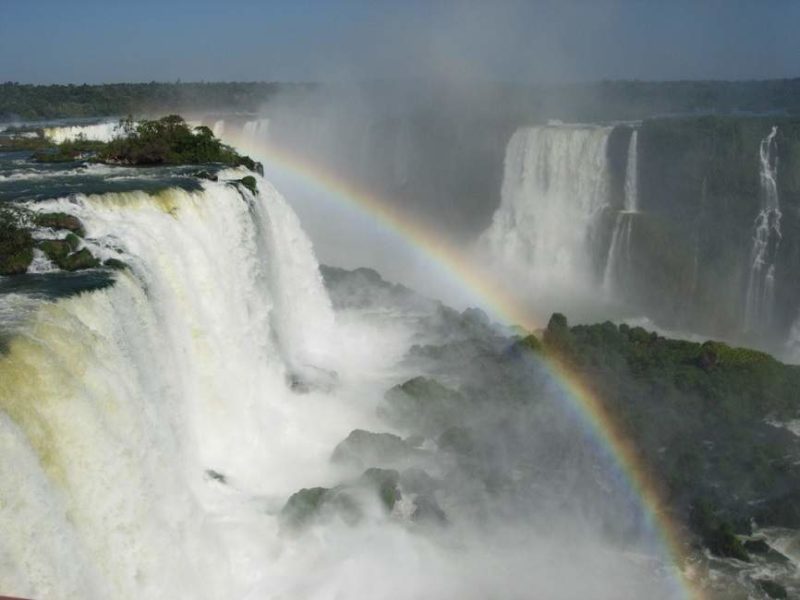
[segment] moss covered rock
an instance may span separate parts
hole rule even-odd
[[[254,194],[254,195],[258,193],[256,179],[252,176],[247,176],[243,178],[236,181],[245,187]]]
[[[761,579],[755,581],[760,589],[771,598],[780,600],[789,598],[786,588],[782,585],[772,580]]]
[[[39,213],[34,216],[34,222],[37,226],[59,230],[67,230],[81,237],[85,237],[85,230],[81,221],[75,216],[64,213],[56,212],[58,213]]]
[[[399,480],[399,475],[398,471],[390,469],[370,468],[365,471],[361,478],[360,484],[373,488],[386,511],[391,512],[395,505],[402,497],[398,484]]]
[[[66,258],[66,257],[75,250],[67,240],[43,240],[38,243],[38,246],[52,262],[58,264]]]
[[[103,266],[116,270],[124,270],[128,268],[128,265],[124,262],[117,259],[111,258],[103,261]]]
[[[355,525],[362,518],[362,510],[355,498],[341,485],[335,488],[316,487],[312,488],[304,488],[292,495],[282,509],[279,517],[282,527],[295,530],[302,529],[322,519],[337,517],[350,525]]]
[[[0,275],[13,275],[25,273],[33,260],[33,253],[34,241],[29,230],[20,225],[20,216],[16,211],[4,210],[0,214]]]
[[[99,262],[91,253],[88,249],[85,248],[77,252],[71,254],[60,260],[56,263],[61,269],[69,271],[74,271],[92,268],[99,266]]]
[[[461,421],[465,401],[460,393],[444,386],[434,379],[423,377],[416,377],[390,389],[385,395],[385,403],[379,408],[379,413],[391,423],[402,428],[431,435],[437,435],[448,426]]]
[[[14,275],[26,273],[33,259],[33,251],[31,247],[27,247],[13,253],[7,254],[0,251],[0,275]]]
[[[415,450],[397,435],[386,433],[375,433],[363,430],[353,430],[335,449],[332,456],[332,461],[339,463],[360,466],[393,464],[402,461],[410,456]]]

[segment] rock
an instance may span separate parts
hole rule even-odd
[[[85,237],[85,230],[81,221],[75,216],[64,213],[39,213],[34,216],[34,222],[37,226],[47,228],[58,230],[67,230],[81,237]]]
[[[414,522],[435,525],[445,525],[448,521],[446,514],[441,508],[432,492],[426,494],[419,494],[414,500],[414,510],[411,517]]]
[[[394,464],[408,458],[414,451],[401,437],[388,433],[375,433],[363,430],[354,430],[335,449],[332,455],[332,461],[337,463],[364,466],[377,464],[379,465]]]
[[[282,509],[279,517],[282,527],[292,529],[301,529],[322,518],[337,516],[350,525],[355,525],[362,518],[362,511],[358,504],[344,488],[340,487],[334,488],[316,487],[312,488],[304,488],[292,495]]]
[[[204,179],[216,182],[218,180],[218,176],[209,172],[210,171],[202,170],[195,173],[194,176],[201,179]]]
[[[25,273],[33,260],[33,250],[34,242],[29,230],[20,225],[20,215],[12,210],[2,210],[0,214],[0,275],[13,275]]]
[[[399,475],[398,471],[389,469],[371,468],[363,473],[360,480],[360,484],[374,489],[377,493],[380,500],[387,512],[391,512],[395,505],[402,497],[400,490],[398,487]]]
[[[379,408],[379,413],[390,422],[397,426],[416,432],[421,432],[427,435],[437,435],[446,427],[455,423],[460,423],[464,408],[464,399],[461,394],[442,385],[436,380],[423,377],[416,377],[390,389],[385,395],[385,404]]]
[[[31,246],[28,248],[24,248],[12,254],[5,254],[0,249],[0,275],[14,275],[26,273],[33,259],[33,250]]]
[[[38,246],[52,262],[58,264],[63,260],[74,250],[67,240],[43,240],[38,243]]]
[[[206,477],[211,480],[216,481],[223,484],[227,484],[227,479],[225,475],[218,472],[212,469],[207,469],[205,472]]]
[[[88,249],[85,248],[77,252],[73,253],[62,259],[56,263],[61,269],[68,271],[74,271],[92,268],[99,266],[99,262],[91,253]]]
[[[309,393],[313,391],[319,391],[327,393],[331,392],[337,387],[339,382],[338,375],[335,371],[328,370],[316,367],[312,365],[305,365],[287,373],[286,378],[287,384],[292,391],[301,394]]]
[[[775,581],[763,579],[756,579],[755,582],[761,590],[771,598],[780,599],[788,599],[788,594],[786,588]]]
[[[439,488],[440,486],[439,482],[422,469],[416,467],[412,467],[403,471],[400,476],[399,482],[402,489],[410,493],[423,494],[430,493]]]
[[[69,246],[72,251],[77,251],[81,243],[81,239],[74,233],[70,232],[65,238],[65,240]]]
[[[124,270],[128,268],[128,265],[124,262],[120,260],[114,258],[110,258],[103,262],[103,266],[116,270]]]
[[[691,527],[699,536],[704,546],[708,548],[710,552],[718,556],[737,559],[749,563],[750,558],[742,543],[735,534],[730,523],[723,520],[713,511],[708,503],[702,500],[698,500],[691,506],[689,518]]]
[[[469,431],[460,427],[451,427],[441,434],[437,442],[440,449],[441,450],[461,455],[468,456],[473,455],[476,451],[476,446]]]
[[[319,512],[325,501],[326,497],[330,492],[329,488],[319,487],[313,488],[303,488],[290,497],[281,512],[280,517],[283,524],[296,528],[301,527],[309,523]]]
[[[762,556],[767,560],[771,562],[790,563],[790,559],[773,548],[763,540],[758,539],[756,540],[748,540],[743,543],[743,547],[748,553]]]
[[[256,179],[252,176],[246,176],[236,181],[245,187],[250,190],[255,196],[258,192]]]

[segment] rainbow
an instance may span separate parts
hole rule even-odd
[[[319,192],[323,197],[342,203],[370,216],[377,223],[413,246],[444,271],[453,275],[462,287],[508,325],[521,327],[529,331],[541,326],[528,306],[510,294],[495,275],[480,267],[455,246],[428,226],[403,214],[390,204],[346,181],[334,173],[285,150],[276,148],[263,141],[246,138],[241,131],[226,132],[225,141],[263,161],[268,171],[275,170]],[[688,545],[681,528],[672,518],[666,509],[657,484],[648,477],[646,469],[633,444],[621,431],[599,397],[578,375],[554,358],[542,358],[543,365],[568,399],[578,418],[602,447],[603,452],[610,457],[640,503],[649,528],[656,533],[676,571],[674,579],[679,597],[695,600],[704,600],[705,595],[682,567]]]

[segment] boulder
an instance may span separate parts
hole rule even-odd
[[[13,275],[25,273],[33,260],[33,251],[34,241],[29,230],[20,225],[20,216],[12,210],[3,210],[0,214],[0,275]]]
[[[57,262],[57,265],[62,269],[68,271],[74,271],[92,268],[99,266],[99,262],[91,253],[88,249],[85,248],[77,252],[71,254]]]
[[[39,213],[34,216],[34,223],[40,227],[58,230],[67,230],[81,237],[85,237],[85,230],[81,221],[75,216],[60,212],[58,213]]]
[[[38,244],[39,249],[43,251],[46,256],[54,263],[59,264],[59,262],[65,259],[70,253],[74,251],[69,242],[65,240],[57,240],[50,239],[40,241]]]
[[[395,464],[404,460],[411,456],[414,451],[403,439],[396,435],[388,433],[375,433],[363,430],[353,430],[334,450],[332,457],[333,462],[364,467],[370,465],[382,465]]]

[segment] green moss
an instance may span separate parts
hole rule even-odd
[[[237,181],[249,190],[255,195],[257,192],[257,183],[255,178],[251,176],[247,176]]]
[[[0,212],[0,275],[13,275],[25,273],[33,260],[33,251],[34,241],[29,230],[23,226],[24,216],[21,212],[4,207]]]
[[[93,268],[98,267],[100,263],[91,253],[88,249],[85,248],[77,252],[71,254],[64,258],[59,260],[57,264],[62,270],[73,271]]]
[[[81,243],[81,239],[74,233],[70,232],[65,238],[65,240],[69,246],[72,251],[77,251]]]
[[[52,262],[57,264],[68,256],[73,250],[70,244],[65,240],[44,240],[38,243],[38,246]]]
[[[26,273],[33,259],[33,253],[32,248],[26,248],[11,254],[6,254],[0,253],[0,275],[14,275]]]

